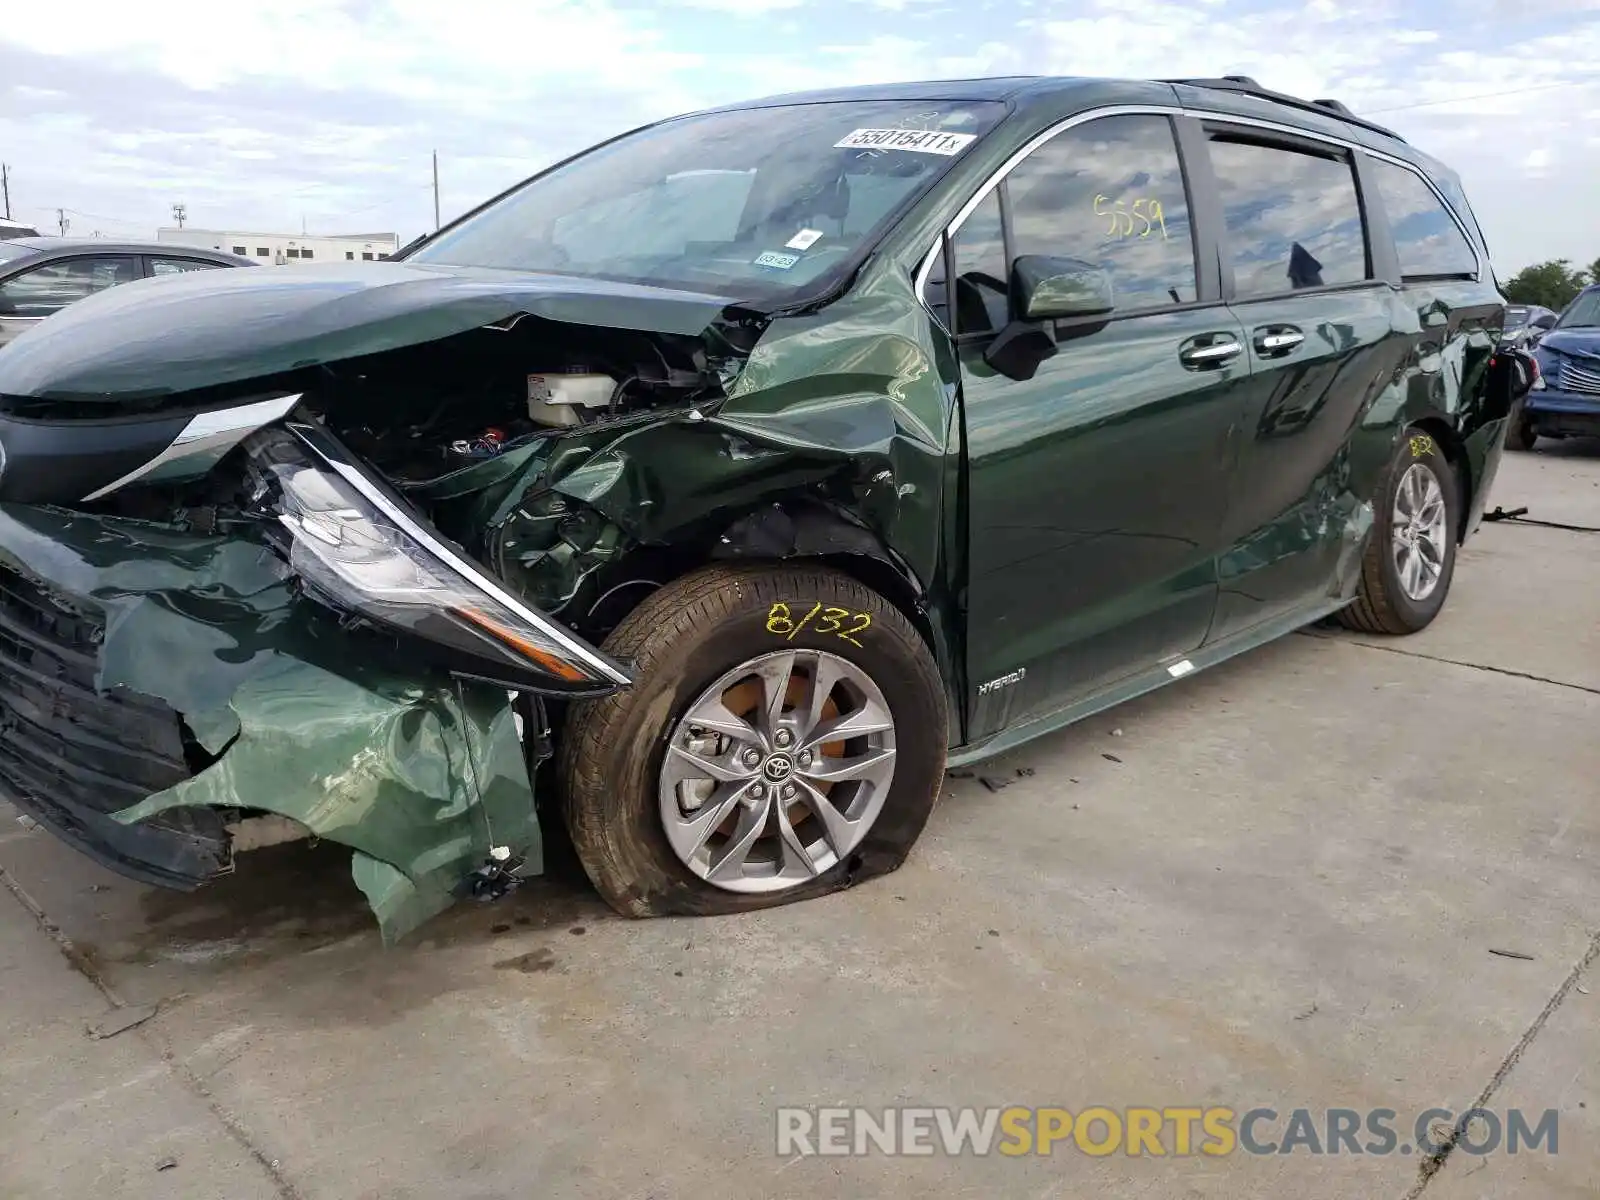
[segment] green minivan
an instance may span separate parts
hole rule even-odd
[[[397,938],[459,897],[497,897],[542,867],[542,835],[567,837],[603,898],[626,915],[729,912],[814,896],[896,868],[928,821],[947,765],[975,762],[1330,615],[1364,631],[1405,635],[1430,623],[1447,598],[1458,546],[1480,521],[1520,378],[1496,349],[1505,314],[1480,231],[1453,172],[1334,101],[1297,99],[1232,77],[1175,81],[1009,78],[855,88],[751,102],[654,123],[561,162],[381,263],[194,274],[134,282],[76,303],[0,350],[0,797],[84,852],[135,879],[186,890],[232,870],[239,851],[305,835],[344,844],[386,938]]]

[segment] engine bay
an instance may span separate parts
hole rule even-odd
[[[620,420],[663,407],[687,407],[721,399],[748,351],[729,343],[721,356],[707,353],[706,339],[563,324],[529,318],[472,330],[448,339],[322,367],[306,401],[344,442],[401,487],[427,483],[538,438]]]

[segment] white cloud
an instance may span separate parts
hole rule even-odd
[[[177,199],[209,225],[394,224],[408,237],[432,222],[427,156],[437,147],[444,167],[447,216],[567,152],[641,122],[712,103],[817,86],[992,74],[1076,73],[1144,78],[1244,73],[1293,94],[1336,97],[1392,126],[1461,171],[1503,271],[1540,256],[1595,257],[1589,197],[1600,192],[1600,152],[1590,131],[1600,92],[1600,0],[1555,0],[1532,9],[1509,0],[1470,0],[1442,9],[1411,0],[1152,0],[1133,9],[1118,0],[1065,5],[1006,0],[959,6],[926,0],[552,0],[283,0],[127,0],[94,9],[93,20],[6,21],[0,31],[0,142],[13,172],[13,201],[40,220],[62,206],[118,223],[118,232],[149,232]],[[1540,171],[1541,223],[1526,222],[1524,182]]]

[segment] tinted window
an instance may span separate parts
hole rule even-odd
[[[0,284],[0,316],[27,317],[44,317],[97,291],[130,281],[137,276],[135,259],[123,257],[84,257],[55,262],[22,273]]]
[[[1126,115],[1099,119],[1071,129],[1048,141],[1007,176],[1015,255],[1048,255],[1083,260],[1107,270],[1112,276],[1114,304],[1120,312],[1196,300],[1196,275],[1185,188],[1171,124],[1164,116]]]
[[[1454,276],[1473,276],[1476,272],[1476,261],[1470,244],[1437,196],[1418,175],[1407,169],[1385,162],[1373,161],[1373,172],[1394,240],[1403,277]]]
[[[264,248],[258,247],[256,250],[256,256],[261,257],[265,257],[269,256],[270,252],[269,248]]]
[[[150,260],[151,274],[156,276],[200,270],[218,268],[221,264],[198,260],[179,258],[160,258],[152,257]]]
[[[418,248],[412,260],[603,277],[765,301],[820,288],[841,279],[859,250],[879,235],[887,220],[944,175],[1007,111],[998,102],[896,101],[812,103],[729,110],[673,119],[621,137],[536,178]]]
[[[246,254],[246,248],[242,246],[234,246],[232,249],[232,253],[242,256]]]
[[[1357,282],[1368,278],[1366,249],[1359,202],[1352,168],[1348,161],[1280,147],[1229,140],[1213,140],[1210,144],[1211,159],[1223,201],[1228,248],[1232,260],[1236,294],[1242,297],[1275,294],[1299,289]]]

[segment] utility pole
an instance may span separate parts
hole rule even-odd
[[[186,205],[181,203],[176,203],[172,205],[172,213],[178,228],[182,230],[186,217]]]
[[[9,189],[8,168],[6,164],[0,162],[0,193],[3,193],[4,209],[4,218],[9,221],[11,217],[11,211],[9,195]]]
[[[437,151],[435,150],[432,155],[433,191],[435,218],[435,230],[440,229],[440,207],[438,166]]]
[[[65,237],[71,223],[69,219],[65,216],[65,210],[58,207],[58,224],[61,237]]]

